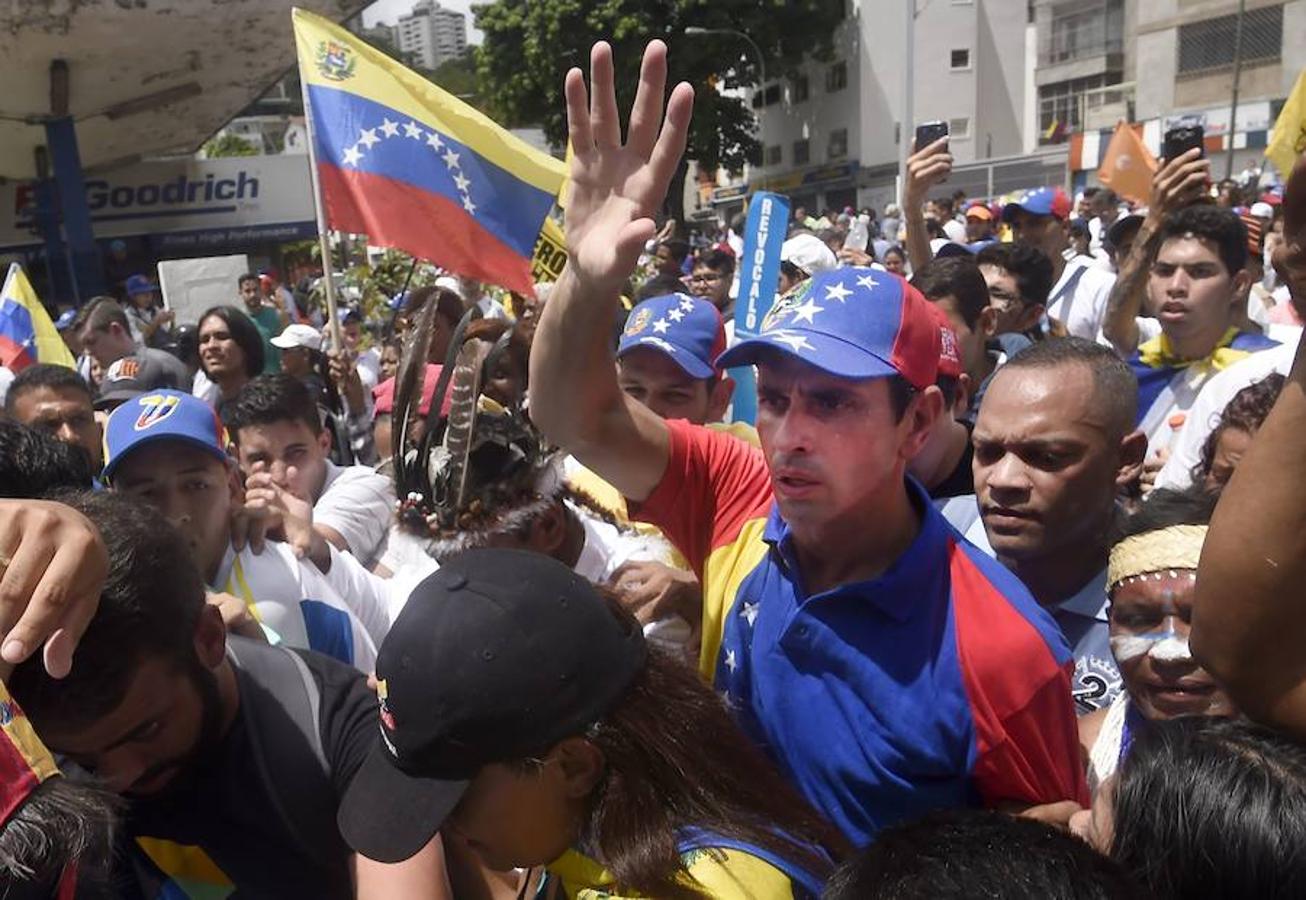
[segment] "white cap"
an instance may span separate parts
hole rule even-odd
[[[462,287],[462,283],[456,276],[448,275],[441,275],[434,281],[434,286],[441,289],[448,290],[461,295]]]
[[[281,349],[306,348],[320,351],[322,343],[322,335],[312,326],[301,324],[291,324],[286,327],[279,336],[271,338],[270,343]]]
[[[826,244],[813,234],[799,234],[785,241],[781,249],[781,261],[790,263],[806,272],[809,276],[824,271],[836,269],[838,263],[834,254]]]
[[[1261,201],[1252,204],[1250,208],[1250,214],[1255,217],[1266,219],[1272,219],[1274,215],[1273,207],[1269,204]]]

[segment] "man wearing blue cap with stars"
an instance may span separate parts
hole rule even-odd
[[[624,493],[637,517],[660,526],[699,572],[703,587],[701,672],[727,696],[743,726],[797,786],[856,844],[866,844],[883,827],[939,807],[980,805],[1059,815],[1087,800],[1069,685],[1071,656],[1057,628],[1014,577],[970,546],[942,520],[906,469],[943,409],[936,381],[940,333],[920,294],[895,275],[851,267],[822,273],[774,307],[759,337],[739,343],[716,362],[721,366],[757,364],[760,451],[702,427],[658,417],[620,391],[603,325],[634,266],[685,145],[693,91],[682,84],[671,93],[663,123],[666,46],[654,41],[646,51],[626,144],[621,141],[610,48],[600,42],[592,51],[591,99],[579,69],[567,73],[566,90],[573,156],[566,226],[570,259],[541,318],[532,355],[532,418],[543,431]]]
[[[1041,187],[1027,192],[1017,201],[1007,204],[1003,211],[1003,220],[1012,225],[1016,240],[1042,250],[1051,260],[1053,268],[1053,285],[1047,299],[1046,310],[1048,318],[1059,322],[1068,334],[1090,340],[1097,340],[1101,331],[1111,291],[1115,283],[1115,275],[1099,266],[1092,257],[1078,256],[1067,261],[1066,252],[1070,246],[1069,221],[1072,201],[1061,188]]]

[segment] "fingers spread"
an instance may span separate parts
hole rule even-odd
[[[645,158],[653,151],[661,121],[667,72],[666,46],[660,39],[648,43],[642,62],[639,84],[631,112],[627,145]]]
[[[591,81],[590,118],[595,144],[600,147],[618,148],[621,143],[620,123],[615,94],[615,78],[611,47],[605,41],[595,43],[591,53]]]
[[[587,96],[583,74],[579,68],[572,68],[565,76],[564,85],[570,141],[575,155],[582,156],[594,149],[594,140],[591,127]]]

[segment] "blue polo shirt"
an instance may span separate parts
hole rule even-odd
[[[1070,686],[1073,659],[1057,627],[1013,575],[971,546],[936,512],[919,484],[907,482],[922,528],[906,551],[881,577],[810,595],[805,591],[789,528],[774,506],[766,463],[756,449],[687,422],[671,422],[671,457],[662,481],[634,515],[661,527],[698,571],[705,595],[701,670],[729,700],[742,725],[808,799],[858,845],[867,844],[881,828],[941,807],[1087,801]]]

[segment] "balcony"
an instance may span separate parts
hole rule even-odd
[[[1120,0],[1088,0],[1078,3],[1044,3],[1035,18],[1038,35],[1038,61],[1036,80],[1039,85],[1090,77],[1122,69],[1124,53],[1124,9]]]

